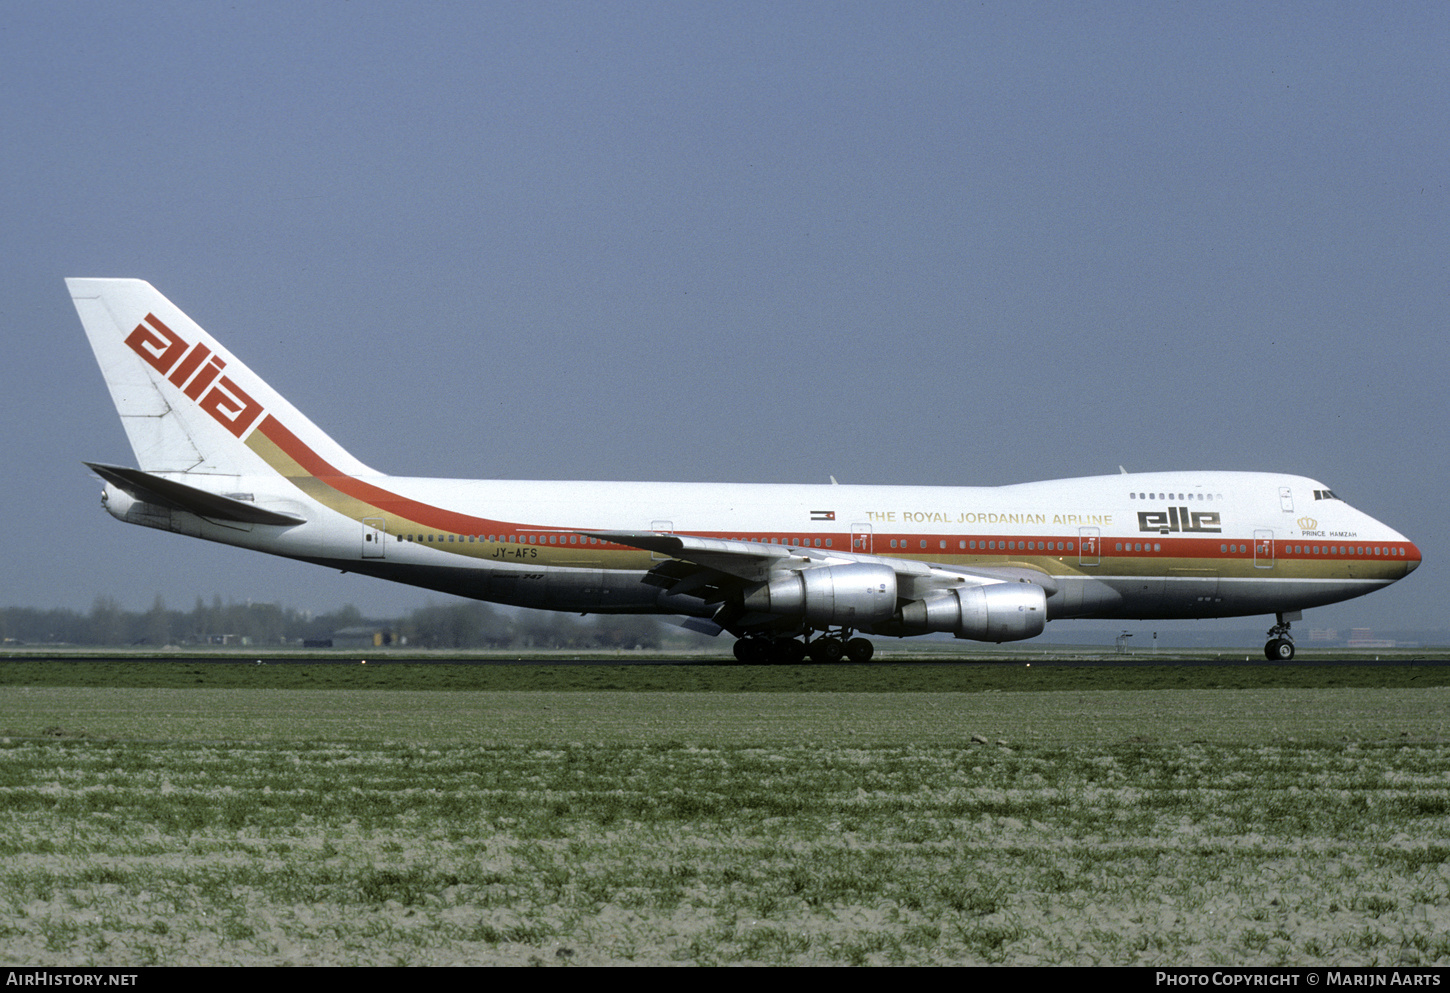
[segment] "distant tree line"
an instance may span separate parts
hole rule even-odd
[[[388,634],[394,642],[422,648],[506,648],[519,647],[597,649],[660,648],[663,634],[653,617],[634,615],[599,615],[582,620],[573,615],[531,611],[504,613],[485,603],[467,601],[422,607],[399,619],[367,619],[352,604],[327,614],[314,614],[269,603],[222,603],[218,595],[209,604],[199,596],[190,611],[170,609],[158,595],[148,611],[125,611],[113,597],[97,597],[89,612],[23,607],[0,607],[0,635],[6,644],[65,644],[82,646],[173,645],[297,645],[326,642],[342,631],[369,628]]]

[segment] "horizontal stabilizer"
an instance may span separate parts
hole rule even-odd
[[[104,480],[138,500],[189,512],[205,518],[252,524],[293,525],[305,523],[302,518],[257,507],[252,503],[213,493],[137,469],[89,462],[85,464]]]

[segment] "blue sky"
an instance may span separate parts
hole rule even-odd
[[[1427,565],[1393,590],[1307,615],[1307,624],[1442,627],[1447,345],[1450,9],[1443,4],[751,3],[352,3],[64,3],[9,5],[0,27],[0,220],[9,242],[0,306],[16,356],[3,366],[9,538],[0,603],[87,608],[98,595],[188,607],[197,595],[393,615],[439,596],[124,526],[104,514],[81,459],[133,462],[61,280],[67,275],[147,278],[364,461],[389,472],[438,476],[993,484],[1134,470],[1194,468],[1281,470],[1312,476],[1421,544]]]

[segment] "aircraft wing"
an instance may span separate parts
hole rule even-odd
[[[952,565],[810,547],[656,532],[590,532],[578,533],[668,556],[675,561],[663,562],[652,571],[653,582],[673,594],[691,594],[701,588],[718,589],[763,582],[778,574],[851,563],[887,565],[897,574],[899,596],[918,600],[937,590],[990,584],[1028,582],[1042,587],[1049,597],[1059,590],[1056,581],[1046,571],[1024,566],[984,567]]]
[[[780,569],[809,567],[812,550],[783,545],[772,545],[767,543],[654,532],[591,532],[580,533],[614,543],[647,550],[697,565],[746,582],[761,582]]]

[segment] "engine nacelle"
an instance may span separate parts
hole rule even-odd
[[[940,592],[906,605],[902,610],[902,623],[908,634],[918,634],[937,631],[949,631],[959,638],[983,641],[1000,642],[1032,638],[1043,632],[1047,618],[1046,592],[1034,583],[999,583],[982,586],[962,587]]]
[[[822,627],[836,625],[857,628],[887,620],[894,615],[897,596],[896,573],[889,565],[850,563],[836,566],[820,566],[778,576],[749,590],[744,597],[744,606],[750,610],[776,614],[801,616],[810,624]]]

